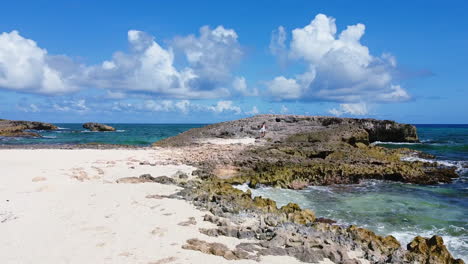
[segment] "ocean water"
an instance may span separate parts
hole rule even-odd
[[[148,146],[157,141],[165,138],[173,136],[193,128],[204,126],[203,124],[108,124],[116,128],[116,132],[91,132],[86,129],[82,128],[82,124],[63,124],[57,123],[56,125],[61,129],[54,131],[37,131],[44,137],[40,138],[18,138],[0,137],[0,144],[80,144],[93,143],[116,144],[143,146]]]
[[[419,135],[421,140],[421,144],[386,144],[382,142],[378,144],[389,148],[404,147],[424,151],[435,155],[436,159],[430,162],[437,162],[443,165],[456,167],[461,177],[450,184],[442,184],[433,186],[377,181],[367,181],[354,185],[316,186],[300,191],[279,189],[267,187],[251,190],[253,195],[271,198],[281,206],[293,201],[304,208],[313,209],[317,216],[333,219],[344,225],[353,224],[370,229],[381,235],[392,235],[405,245],[417,235],[429,237],[433,235],[438,235],[442,236],[447,246],[454,256],[462,259],[468,263],[468,125],[417,125]]]

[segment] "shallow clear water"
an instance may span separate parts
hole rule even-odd
[[[116,132],[91,132],[83,128],[81,124],[54,124],[62,129],[55,131],[38,131],[44,137],[40,138],[14,138],[0,137],[0,144],[78,144],[93,143],[116,144],[132,145],[147,146],[159,140],[176,135],[192,128],[204,126],[201,124],[108,124],[116,128]]]
[[[422,142],[421,144],[380,144],[389,147],[405,147],[421,150],[436,155],[438,160],[443,164],[457,166],[461,178],[450,184],[428,186],[390,182],[374,181],[368,181],[355,185],[345,185],[313,187],[300,191],[269,188],[263,188],[252,190],[253,194],[274,199],[280,206],[293,201],[305,208],[309,208],[315,211],[317,216],[331,218],[342,224],[355,224],[372,230],[381,235],[393,235],[403,243],[407,243],[417,235],[429,236],[436,235],[441,235],[452,254],[468,263],[468,169],[463,167],[468,166],[468,125],[418,125],[418,133]]]

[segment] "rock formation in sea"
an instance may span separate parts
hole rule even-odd
[[[458,176],[453,168],[440,167],[433,163],[402,161],[402,157],[408,155],[429,155],[407,149],[391,149],[375,146],[371,143],[377,141],[418,142],[416,128],[411,125],[372,119],[359,119],[313,116],[269,115],[260,115],[253,117],[210,125],[205,127],[192,129],[177,136],[156,142],[154,146],[187,146],[197,144],[208,138],[232,138],[257,137],[257,144],[245,149],[240,153],[219,156],[219,158],[198,165],[215,171],[217,167],[228,165],[238,170],[237,176],[231,178],[231,182],[248,183],[252,188],[259,184],[296,189],[312,185],[346,184],[357,183],[363,179],[376,179],[425,184],[447,183]],[[267,132],[265,138],[259,138],[259,129],[262,122],[266,122]]]
[[[7,137],[41,137],[38,133],[31,131],[25,131],[28,130],[55,130],[59,129],[55,125],[47,123],[40,122],[26,121],[22,121],[10,120],[0,119],[0,136]]]
[[[108,131],[115,131],[116,129],[110,126],[103,124],[91,122],[90,122],[83,124],[83,128],[89,129],[91,131],[101,132]]]
[[[265,255],[281,255],[294,257],[304,262],[315,263],[327,258],[336,263],[364,263],[357,259],[365,259],[369,263],[435,263],[462,264],[463,260],[453,258],[438,235],[428,238],[417,237],[405,247],[392,236],[382,237],[365,228],[338,225],[331,219],[316,218],[315,213],[292,203],[278,208],[275,201],[259,197],[252,197],[250,191],[243,192],[233,185],[246,184],[253,188],[262,185],[298,189],[313,185],[345,184],[354,183],[367,179],[375,179],[427,184],[447,183],[458,176],[453,168],[441,167],[433,163],[403,161],[402,157],[410,155],[427,157],[431,155],[407,149],[388,149],[370,144],[377,141],[394,142],[418,142],[416,128],[411,125],[372,119],[357,119],[315,116],[261,115],[254,117],[192,129],[177,136],[157,142],[153,146],[182,148],[186,156],[180,161],[199,167],[192,174],[196,180],[180,179],[175,183],[184,188],[172,198],[182,198],[214,214],[205,216],[205,220],[217,224],[216,228],[199,230],[208,236],[228,236],[253,239],[253,242],[241,243],[232,250],[223,245],[196,239],[188,240],[183,248],[221,256],[227,259],[257,259]],[[236,139],[255,136],[256,145],[219,147],[214,145],[204,145],[212,138]],[[267,131],[265,137],[260,137],[260,126],[266,121]],[[360,253],[359,258],[349,255],[351,251]]]

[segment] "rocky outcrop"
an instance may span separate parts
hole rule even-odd
[[[117,130],[113,127],[104,124],[89,122],[84,124],[83,123],[83,128],[88,129],[91,131],[100,132],[110,131],[114,131]]]
[[[55,130],[59,128],[54,125],[47,123],[40,122],[26,121],[20,121],[8,120],[0,119],[0,136],[7,137],[40,137],[39,134],[33,131],[25,131],[28,130]]]
[[[422,184],[448,183],[458,176],[454,168],[438,166],[436,163],[410,162],[402,160],[403,155],[423,155],[423,153],[406,149],[389,149],[369,144],[375,140],[384,141],[394,140],[405,141],[418,140],[414,126],[398,124],[394,122],[368,119],[359,119],[324,117],[262,115],[250,118],[227,122],[190,130],[177,136],[155,143],[156,146],[191,146],[192,152],[203,138],[218,137],[232,138],[237,137],[254,136],[259,133],[254,124],[262,124],[262,120],[266,120],[268,129],[265,137],[257,140],[258,144],[247,147],[240,151],[232,151],[194,165],[207,167],[214,174],[219,175],[223,168],[231,168],[230,183],[248,183],[253,188],[260,184],[284,188],[299,189],[312,185],[351,184],[370,179],[397,181]],[[210,155],[214,157],[216,148],[212,147]]]
[[[238,120],[219,123],[189,130],[175,137],[170,138],[154,143],[158,146],[182,146],[196,143],[205,138],[229,138],[260,137],[259,128],[265,121],[267,129],[267,137],[271,142],[281,141],[290,136],[297,134],[318,132],[323,129],[345,127],[355,130],[365,131],[369,142],[381,141],[384,142],[418,142],[418,138],[416,128],[411,125],[397,123],[393,121],[370,119],[339,118],[335,117],[315,116],[280,115],[259,115],[252,117]]]
[[[366,263],[426,263],[463,264],[462,260],[454,259],[445,247],[440,237],[427,238],[417,237],[405,248],[392,236],[380,236],[369,230],[351,225],[347,227],[326,223],[318,220],[310,210],[302,209],[296,204],[291,204],[278,208],[274,201],[260,197],[253,197],[249,191],[243,192],[220,180],[206,174],[203,181],[189,181],[179,186],[184,188],[180,192],[168,197],[180,198],[190,201],[196,206],[211,213],[204,216],[204,220],[212,223],[217,227],[211,228],[201,228],[200,232],[209,236],[227,236],[242,239],[249,239],[249,242],[241,243],[231,249],[222,244],[193,239],[189,240],[182,248],[191,250],[195,250],[229,259],[247,259],[258,260],[263,256],[269,255],[294,257],[303,262],[310,263],[318,263],[326,258],[335,263],[349,264]],[[197,175],[201,176],[206,172],[198,172]]]
[[[444,244],[442,237],[438,236],[434,236],[430,238],[425,238],[420,236],[416,236],[407,246],[407,250],[409,251],[406,256],[407,259],[416,263],[439,264],[460,264],[465,263],[460,259],[454,259],[449,252]]]

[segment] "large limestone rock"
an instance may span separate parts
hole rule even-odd
[[[108,131],[115,131],[116,129],[110,126],[104,124],[89,122],[84,124],[83,123],[83,128],[89,129],[91,131],[101,132]]]
[[[365,119],[343,118],[320,116],[277,115],[258,115],[253,117],[232,121],[224,122],[206,126],[201,128],[195,128],[185,132],[176,137],[170,138],[154,143],[159,146],[179,146],[188,145],[201,139],[214,137],[225,138],[260,137],[260,127],[264,121],[267,127],[266,138],[273,142],[277,141],[281,141],[292,135],[304,133],[319,132],[324,129],[331,128],[346,128],[349,137],[355,134],[354,132],[359,131],[360,137],[365,137],[368,142],[382,141],[383,142],[418,142],[417,130],[414,126],[407,124],[402,124],[387,120]],[[368,133],[361,133],[363,131]]]
[[[27,130],[55,130],[59,128],[54,125],[47,123],[40,122],[24,121],[20,121],[0,119],[0,136],[7,137],[41,137],[38,133],[30,131],[24,131]]]

